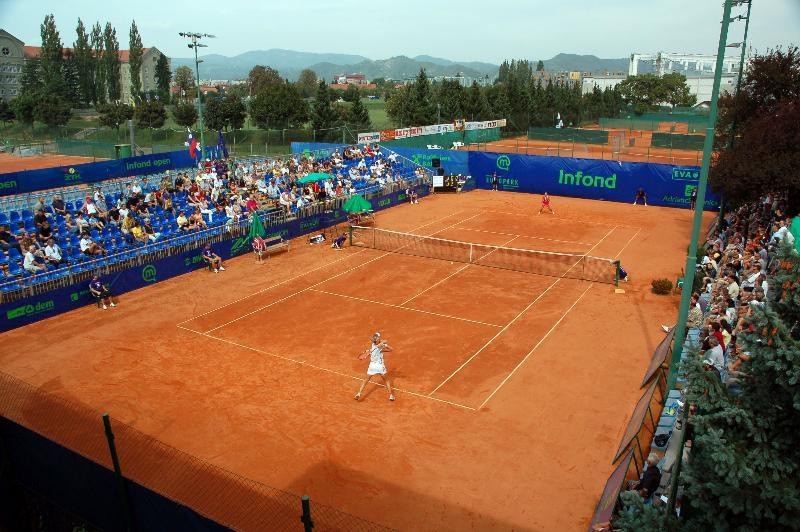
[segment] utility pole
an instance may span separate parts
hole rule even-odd
[[[201,159],[205,159],[206,154],[205,149],[203,115],[203,104],[200,84],[199,67],[199,63],[203,61],[198,59],[198,48],[208,46],[197,42],[202,38],[215,38],[215,36],[210,34],[190,32],[179,32],[180,36],[191,40],[187,47],[194,49],[195,56],[197,96],[200,133],[201,155]]]
[[[702,167],[697,192],[690,244],[686,260],[679,312],[674,339],[673,352],[668,374],[666,390],[670,390],[674,388],[682,354],[690,301],[695,274],[696,264],[696,255],[704,208],[706,191],[714,138],[714,133],[717,117],[719,93],[724,62],[724,58],[732,4],[734,0],[725,0],[718,47],[709,116],[706,131]],[[738,5],[747,0],[736,0]]]

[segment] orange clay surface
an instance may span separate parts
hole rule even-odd
[[[259,263],[249,254],[229,261],[227,271],[215,274],[203,269],[121,296],[117,308],[104,311],[90,306],[1,335],[0,369],[59,396],[83,402],[175,447],[236,473],[401,530],[585,530],[612,466],[611,460],[640,391],[639,385],[651,354],[663,336],[659,324],[675,322],[677,297],[652,295],[649,284],[653,277],[675,279],[684,262],[691,222],[691,211],[554,197],[555,215],[537,215],[539,196],[476,190],[467,194],[426,197],[417,205],[403,205],[377,214],[377,227],[448,238],[534,249],[562,250],[620,259],[632,277],[623,294],[615,294],[613,285],[535,275],[349,247],[341,251],[296,239],[290,252]],[[385,389],[372,384],[360,403],[352,399],[368,364],[356,358],[378,329],[395,350],[385,355],[398,400],[389,403]]]
[[[622,136],[622,141],[619,148],[614,148],[610,143],[605,145],[539,140],[530,140],[525,137],[509,138],[483,143],[469,145],[462,149],[505,153],[599,159],[684,165],[700,165],[702,161],[702,151],[650,147],[649,142],[650,132],[634,132],[634,146],[629,145],[628,132],[619,129],[618,134]]]
[[[6,153],[0,153],[0,174],[4,173],[38,169],[79,164],[94,162],[96,159],[89,157],[71,156],[50,154],[46,155],[26,156],[24,157]]]

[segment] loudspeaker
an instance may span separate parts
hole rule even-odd
[[[432,167],[435,168],[439,168],[441,165],[440,158],[433,158],[431,159]]]
[[[438,167],[437,170],[437,176],[444,176],[445,174],[445,168],[441,167]]]

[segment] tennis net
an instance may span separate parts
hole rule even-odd
[[[486,245],[412,234],[370,227],[352,226],[350,230],[350,245],[416,256],[511,270],[534,274],[586,280],[597,282],[616,284],[618,280],[618,261],[587,255],[551,252]]]

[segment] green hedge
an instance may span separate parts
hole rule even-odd
[[[702,150],[704,146],[705,137],[702,135],[674,134],[658,132],[653,132],[651,144],[654,147],[693,150]]]
[[[572,142],[586,144],[607,144],[609,136],[608,131],[571,128],[543,128],[536,127],[528,129],[528,139],[535,140],[546,140],[556,142]]]

